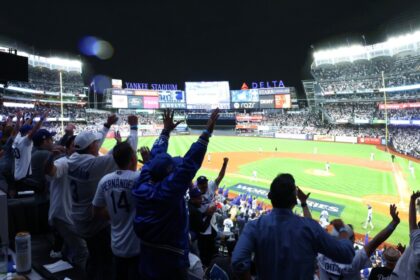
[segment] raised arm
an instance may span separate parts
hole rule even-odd
[[[152,148],[150,154],[152,160],[157,154],[163,153],[166,153],[168,148],[168,143],[171,131],[175,129],[182,121],[179,121],[174,123],[173,121],[174,111],[172,110],[166,109],[163,114],[163,120],[164,128],[161,133],[159,137],[155,142]]]
[[[110,114],[112,115],[108,116],[107,121],[104,125],[101,132],[100,133],[102,134],[102,138],[100,140],[99,146],[100,148],[103,144],[105,140],[109,130],[113,124],[114,125],[118,120],[118,117],[114,114]]]
[[[377,247],[385,241],[394,231],[400,222],[400,218],[398,216],[397,207],[393,204],[391,205],[390,206],[390,214],[392,218],[392,220],[386,228],[385,228],[376,235],[369,243],[364,246],[364,249],[367,255],[368,256],[369,256],[375,251]]]
[[[212,133],[214,129],[215,124],[219,116],[219,110],[217,107],[212,113],[209,119],[207,124],[207,128],[200,136],[197,142],[193,143],[191,147],[187,153],[186,153],[180,166],[177,167],[175,171],[171,174],[167,180],[171,184],[168,184],[169,187],[168,191],[175,191],[184,194],[188,188],[189,184],[194,178],[202,163],[207,149],[207,145]]]
[[[417,221],[416,204],[415,206],[416,201],[420,196],[420,191],[416,191],[418,192],[413,192],[412,196],[411,194],[409,209],[409,225],[410,235],[414,230],[418,229]]]
[[[29,131],[27,137],[29,138],[27,139],[32,139],[33,135],[35,135],[36,132],[41,128],[43,121],[47,118],[48,114],[48,112],[44,113],[40,118],[40,119],[33,128]]]
[[[130,145],[134,151],[137,151],[138,141],[138,120],[137,116],[133,115],[130,115],[128,118],[128,123],[130,126],[130,134],[126,141],[127,141],[131,144]]]
[[[19,112],[17,112],[16,117],[16,123],[13,130],[12,135],[13,137],[17,135],[19,132],[23,119],[22,114],[19,110]]]
[[[312,219],[312,217],[311,213],[307,204],[307,199],[309,198],[310,194],[311,193],[309,193],[305,195],[302,190],[298,187],[297,188],[297,197],[301,203],[301,206],[303,210],[304,217]]]
[[[225,175],[226,170],[229,159],[226,156],[223,160],[223,164],[218,176],[215,180],[215,183],[217,187],[217,189],[220,183],[223,179]]]

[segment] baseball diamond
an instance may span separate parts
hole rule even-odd
[[[400,226],[390,238],[389,243],[407,242],[408,222],[407,224],[409,193],[419,188],[419,182],[411,176],[408,167],[408,160],[398,156],[393,165],[390,154],[379,149],[373,145],[322,142],[251,137],[217,136],[217,131],[208,149],[211,154],[211,161],[205,161],[198,175],[205,175],[210,178],[216,177],[224,156],[230,158],[229,165],[222,185],[228,188],[240,184],[245,184],[268,190],[273,177],[282,172],[290,172],[296,179],[297,183],[304,191],[312,193],[310,198],[344,206],[341,215],[330,213],[334,218],[339,216],[353,225],[357,233],[365,234],[366,230],[362,227],[366,214],[366,204],[372,205],[375,228],[369,232],[369,236],[373,236],[388,223],[389,204],[394,202],[398,205],[402,222]],[[196,136],[174,136],[170,138],[169,153],[174,156],[182,155],[195,140]],[[138,145],[151,147],[156,137],[141,137]],[[414,162],[415,178],[420,178],[420,164]],[[108,139],[104,144],[104,150],[113,147],[114,140]],[[315,218],[319,218],[320,210],[313,207],[311,209]],[[325,162],[330,162],[330,172],[325,172]],[[375,161],[369,160],[372,152],[375,156]],[[258,173],[258,178],[252,177],[255,169]],[[270,205],[269,201],[265,198],[266,205]],[[317,154],[312,154],[316,147]],[[263,152],[258,152],[261,147]]]

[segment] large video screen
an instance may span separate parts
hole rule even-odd
[[[222,82],[186,82],[185,87],[187,106],[188,109],[205,109],[210,110],[218,107],[221,109],[230,109],[230,97],[229,84],[226,80]]]
[[[259,100],[259,94],[258,89],[250,89],[248,90],[232,90],[231,93],[231,101],[234,102],[258,102]]]
[[[290,94],[281,94],[279,95],[275,95],[275,107],[276,109],[291,108],[291,101]]]
[[[128,103],[127,96],[123,95],[112,95],[112,106],[113,108],[117,108],[126,109],[128,107]]]

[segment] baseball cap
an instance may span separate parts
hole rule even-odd
[[[353,229],[349,226],[351,225],[345,224],[344,226],[348,234],[349,241],[350,239],[351,241],[354,237],[354,234]],[[334,226],[332,229],[331,235],[338,238],[340,234],[335,228]]]
[[[203,184],[207,182],[208,182],[208,181],[207,177],[203,176],[199,176],[197,179],[197,184]]]
[[[194,198],[198,197],[202,195],[201,191],[197,188],[196,187],[189,190],[189,194],[190,198]]]
[[[400,251],[399,251],[393,247],[390,247],[386,249],[383,255],[383,256],[387,263],[395,264],[397,262],[401,255]]]
[[[157,155],[150,161],[149,166],[151,176],[155,179],[161,180],[170,174],[178,165],[182,163],[182,158],[180,157],[173,157],[171,156],[167,153],[161,153]]]
[[[33,126],[28,124],[26,124],[22,126],[19,131],[20,131],[21,134],[25,134],[28,133],[31,129],[32,131]]]
[[[84,131],[79,134],[76,137],[74,141],[74,146],[77,152],[85,149],[91,144],[95,141],[102,139],[103,135],[100,133],[88,131]]]
[[[32,138],[33,141],[35,146],[38,146],[42,144],[43,140],[45,140],[49,138],[52,138],[55,134],[56,136],[56,132],[51,132],[45,129],[39,129],[34,135]]]

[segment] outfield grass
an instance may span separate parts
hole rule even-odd
[[[397,188],[391,172],[386,172],[368,168],[331,163],[331,171],[335,176],[325,177],[306,174],[305,169],[324,169],[324,163],[307,160],[300,160],[288,158],[268,158],[239,166],[239,174],[250,177],[250,179],[231,176],[226,176],[221,185],[231,186],[238,183],[245,183],[268,188],[271,181],[278,173],[287,172],[293,174],[298,185],[335,193],[358,197],[377,194],[388,195],[398,195]],[[371,153],[375,153],[375,160],[390,161],[390,155],[377,149],[372,145],[349,144],[277,139],[270,138],[214,136],[209,144],[208,152],[254,152],[260,149],[264,151],[274,151],[276,147],[279,152],[303,153],[312,154],[315,148],[319,154],[369,159]],[[367,213],[366,205],[352,200],[335,198],[330,196],[313,193],[312,198],[343,205],[345,206],[341,216],[346,222],[354,225],[356,232],[363,233],[362,224],[365,220]],[[198,136],[172,136],[170,140],[168,152],[174,156],[183,156]],[[400,164],[407,182],[412,190],[420,190],[419,179],[412,178],[408,169],[408,160],[396,157],[396,162]],[[403,242],[408,244],[408,221],[402,221],[398,229],[388,241],[394,243]],[[371,237],[390,222],[390,216],[374,211],[373,218],[375,229],[370,233]],[[139,141],[139,147],[144,146],[151,147],[157,137],[141,137]],[[199,173],[213,178],[217,176],[217,172],[203,169]],[[258,178],[266,181],[257,182],[251,180],[253,170],[258,171]],[[415,170],[415,177],[420,179],[420,164],[413,163]],[[110,149],[116,141],[108,139],[104,144],[105,148]],[[320,213],[314,212],[314,217],[318,218]]]

